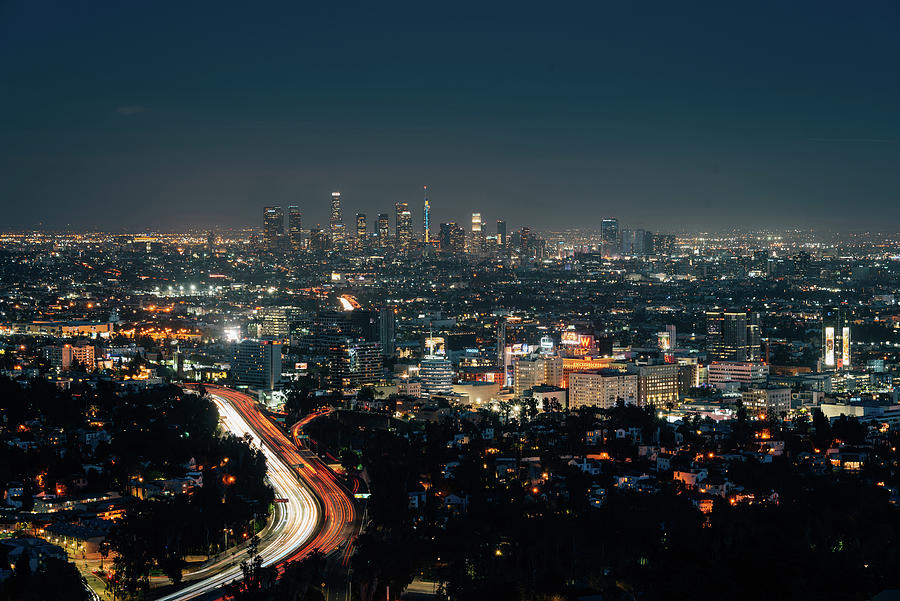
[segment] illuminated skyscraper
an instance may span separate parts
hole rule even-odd
[[[356,238],[358,243],[362,244],[365,240],[367,236],[367,230],[366,215],[363,213],[356,213]]]
[[[424,192],[425,196],[424,201],[423,224],[424,228],[424,241],[427,246],[430,242],[430,207],[427,194],[427,186],[424,186]]]
[[[472,213],[471,226],[471,241],[470,252],[477,253],[482,252],[484,245],[484,232],[481,215],[480,213]]]
[[[760,314],[756,312],[749,312],[742,310],[728,310],[714,309],[706,312],[707,332],[707,354],[711,360],[726,361],[757,361],[761,359],[761,333]]]
[[[610,257],[617,254],[620,246],[619,225],[618,219],[612,218],[602,219],[601,226],[601,232],[602,254],[605,257]]]
[[[379,245],[383,247],[388,246],[390,238],[389,221],[389,215],[385,213],[379,213],[377,220],[377,232]]]
[[[446,254],[455,254],[464,252],[465,244],[465,232],[463,227],[454,222],[440,223],[439,240],[439,244],[441,253]]]
[[[522,227],[519,233],[520,247],[521,253],[526,256],[530,256],[532,253],[532,246],[533,242],[531,233],[529,227]]]
[[[281,206],[270,206],[264,208],[264,238],[266,246],[270,251],[278,247],[284,232],[284,214]]]
[[[338,244],[343,241],[344,227],[342,218],[341,197],[341,192],[333,192],[332,197],[330,223],[330,232],[332,239],[335,244]]]
[[[822,318],[822,330],[823,344],[822,363],[825,370],[849,370],[851,366],[851,337],[849,311],[841,308],[831,308],[824,311]]]
[[[496,224],[497,242],[498,246],[502,248],[506,247],[508,243],[507,232],[507,223],[503,220],[497,220]]]
[[[292,250],[300,250],[302,245],[302,214],[300,208],[297,206],[288,206],[288,220],[289,240]]]
[[[412,241],[412,225],[411,212],[409,211],[408,204],[403,202],[397,202],[395,206],[396,214],[396,231],[397,245],[400,250],[409,251]]]

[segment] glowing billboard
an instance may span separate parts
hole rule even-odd
[[[825,365],[829,367],[835,367],[835,328],[830,326],[825,328]]]
[[[842,366],[845,370],[850,368],[850,328],[846,326],[842,328]]]

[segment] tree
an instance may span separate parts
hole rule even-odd
[[[348,474],[353,473],[357,470],[360,463],[360,455],[353,450],[347,447],[346,447],[341,450],[339,457],[341,465]]]

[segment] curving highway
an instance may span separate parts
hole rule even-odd
[[[336,552],[351,539],[355,516],[353,503],[332,473],[311,451],[299,449],[282,431],[258,410],[255,400],[245,394],[220,386],[206,385],[207,391],[215,404],[226,427],[238,436],[250,435],[254,445],[262,450],[267,460],[268,477],[277,498],[286,500],[275,504],[274,517],[261,532],[259,549],[264,565],[282,567],[288,562],[300,559],[316,549],[327,555]],[[191,583],[178,591],[162,597],[157,601],[185,601],[220,590],[225,584],[243,576],[232,558],[224,558],[190,574]],[[348,543],[344,560],[349,557],[350,547]],[[300,428],[292,429],[296,439]]]

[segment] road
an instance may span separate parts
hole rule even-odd
[[[303,467],[303,477],[328,503],[325,514],[325,525],[315,546],[327,554],[337,551],[343,546],[343,550],[339,559],[341,566],[346,567],[352,554],[353,542],[358,528],[356,507],[351,497],[352,493],[343,486],[324,462],[304,444],[301,438],[303,427],[313,420],[328,414],[331,410],[325,409],[307,416],[292,426],[291,433]]]
[[[275,513],[272,520],[260,533],[260,554],[263,558],[263,564],[280,566],[303,557],[315,549],[328,553],[337,549],[342,542],[332,534],[334,520],[325,517],[335,512],[334,506],[343,507],[342,501],[329,499],[331,488],[321,486],[322,476],[316,477],[313,467],[299,466],[304,460],[297,448],[278,428],[259,411],[254,400],[245,394],[222,387],[207,385],[207,389],[226,427],[238,436],[250,435],[254,445],[262,450],[267,460],[268,478],[275,491],[275,497],[287,500],[275,504]],[[231,557],[226,557],[190,574],[190,583],[178,591],[161,597],[158,601],[184,601],[197,598],[219,590],[227,583],[241,577],[239,562]]]

